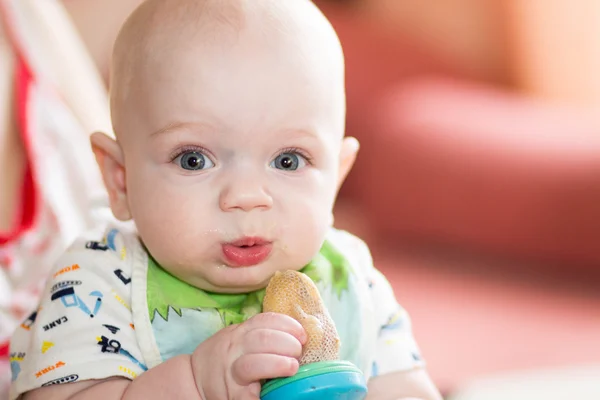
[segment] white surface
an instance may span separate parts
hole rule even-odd
[[[478,379],[467,385],[450,398],[450,400],[572,400],[600,400],[600,365],[547,370],[531,371],[524,371]]]

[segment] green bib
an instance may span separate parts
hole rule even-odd
[[[153,258],[149,256],[147,279],[147,297],[148,311],[151,322],[158,318],[168,321],[171,311],[182,317],[182,309],[205,311],[215,309],[221,317],[223,326],[240,323],[261,312],[265,289],[249,293],[231,294],[211,293],[192,286],[182,281],[159,266]],[[333,287],[339,297],[348,287],[348,281],[350,270],[348,263],[344,256],[326,240],[316,257],[300,271],[311,278],[315,283],[324,284],[319,286]]]

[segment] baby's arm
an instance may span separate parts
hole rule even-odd
[[[93,380],[61,385],[57,385],[40,388],[26,394],[22,400],[60,400],[65,399],[74,400],[83,399],[90,400],[99,399],[103,400],[122,399],[171,399],[184,398],[190,400],[202,400],[195,383],[189,355],[182,355],[171,359],[142,374],[133,381],[119,377],[102,380]]]
[[[302,345],[307,339],[306,334],[300,324],[289,316],[271,313],[262,313],[239,325],[233,325],[223,329],[199,345],[191,356],[183,355],[175,357],[140,375],[132,381],[120,377],[112,379],[96,380],[40,388],[30,392],[25,396],[26,400],[131,399],[160,399],[183,398],[191,400],[224,399],[251,400],[259,400],[260,380],[294,375],[298,369],[298,360],[302,352]]]
[[[440,400],[443,399],[424,368],[417,368],[412,370],[395,372],[379,376],[370,380],[368,385],[369,393],[366,400],[411,400],[415,399],[424,400]]]

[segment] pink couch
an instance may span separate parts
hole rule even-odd
[[[348,228],[364,234],[374,250],[376,264],[391,279],[399,299],[413,315],[415,331],[436,382],[448,392],[478,375],[507,370],[584,363],[600,360],[600,348],[597,343],[600,274],[600,190],[600,118],[572,109],[551,107],[493,87],[483,85],[445,66],[440,58],[412,46],[408,38],[391,38],[342,8],[323,3],[323,8],[339,33],[347,58],[348,132],[363,143],[358,162],[341,193],[340,204],[347,211],[341,225],[348,224],[348,216],[357,224]]]

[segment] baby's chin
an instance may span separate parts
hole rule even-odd
[[[283,270],[267,265],[260,265],[245,267],[215,266],[200,274],[183,279],[188,283],[205,291],[217,293],[247,293],[263,289],[268,285],[270,278],[279,270]],[[283,268],[286,269],[297,269],[295,268]],[[303,267],[298,267],[297,270],[301,269]]]

